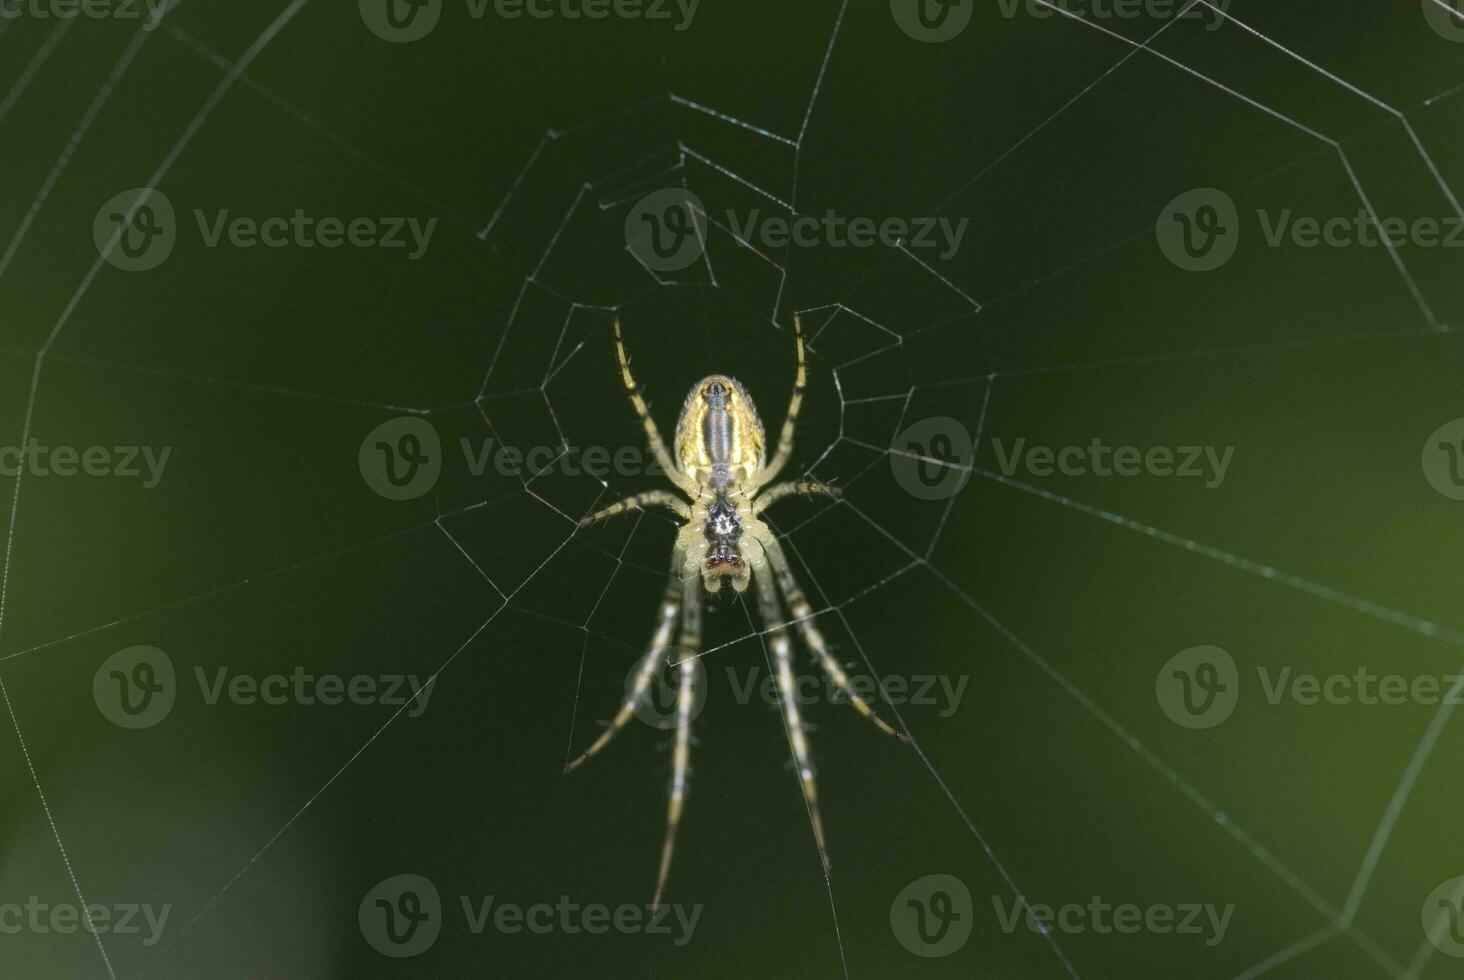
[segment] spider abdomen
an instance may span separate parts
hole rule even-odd
[[[765,438],[762,422],[745,387],[733,378],[713,374],[699,382],[689,392],[677,426],[676,451],[678,467],[697,483],[719,495],[733,488],[738,482],[752,478],[764,465]]]

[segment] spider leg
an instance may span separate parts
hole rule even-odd
[[[842,495],[842,490],[819,481],[807,480],[803,481],[788,481],[770,486],[754,499],[753,514],[760,514],[777,501],[786,497],[796,495],[823,495],[838,500]]]
[[[678,709],[673,751],[673,773],[668,804],[667,821],[653,907],[658,907],[669,875],[676,837],[684,805],[688,778],[691,741],[692,712],[695,698],[694,681],[701,640],[701,602],[696,577],[683,582],[681,631],[678,643],[678,653],[683,658],[678,665]]]
[[[643,424],[649,447],[658,463],[669,479],[683,487],[689,488],[692,482],[675,466],[631,371],[623,340],[619,318],[614,320],[614,334],[617,356],[623,382],[633,406]]]
[[[581,527],[593,524],[633,509],[644,509],[651,506],[662,506],[671,510],[684,520],[690,520],[690,509],[686,503],[669,492],[661,490],[653,490],[634,495],[606,507],[580,520]]]
[[[757,486],[769,484],[787,463],[792,453],[796,421],[800,412],[807,382],[804,345],[800,317],[794,314],[794,325],[797,364],[794,387],[773,460],[757,475]]]
[[[865,699],[853,691],[846,672],[829,650],[825,639],[814,622],[812,609],[796,579],[780,542],[766,525],[759,521],[747,528],[762,547],[775,573],[796,625],[824,671],[849,702],[851,706],[883,732],[902,741],[909,741],[908,736],[892,727],[877,714]]]
[[[565,772],[571,772],[601,751],[629,722],[637,705],[646,695],[658,669],[669,653],[673,627],[681,610],[682,592],[680,573],[682,558],[679,551],[673,557],[671,572],[661,607],[661,616],[648,649],[639,662],[632,688],[613,720],[585,752],[566,765]]]
[[[748,549],[753,572],[752,576],[758,587],[759,610],[764,626],[770,634],[769,644],[775,657],[779,699],[784,715],[786,733],[797,769],[813,832],[825,873],[829,873],[831,866],[818,804],[814,773],[808,741],[795,696],[795,683],[791,663],[791,645],[781,612],[776,588],[766,554],[755,538],[752,547]]]

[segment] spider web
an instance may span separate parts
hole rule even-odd
[[[1451,966],[1419,932],[1419,908],[1434,885],[1463,871],[1447,764],[1462,750],[1450,706],[1267,706],[1250,677],[1258,665],[1312,673],[1459,673],[1452,506],[1419,476],[1418,447],[1458,410],[1458,269],[1447,249],[1266,247],[1252,221],[1223,271],[1190,275],[1167,262],[1152,238],[1164,202],[1193,187],[1221,187],[1248,213],[1460,217],[1459,52],[1411,5],[1380,5],[1339,26],[1332,4],[1186,3],[1208,17],[1122,20],[1038,0],[1010,18],[983,7],[956,41],[916,45],[881,6],[711,11],[686,36],[639,26],[459,22],[414,45],[384,45],[349,10],[299,0],[266,12],[184,3],[154,32],[123,22],[0,20],[0,124],[12,192],[0,209],[6,440],[175,447],[172,477],[146,492],[117,480],[7,479],[0,682],[14,748],[6,756],[4,899],[170,905],[173,917],[154,946],[122,933],[7,936],[0,957],[22,975],[375,975],[421,968],[635,975],[1028,976],[1191,975],[1447,976]],[[651,511],[580,531],[582,514],[664,480],[582,471],[586,449],[642,445],[614,365],[609,326],[616,315],[662,431],[692,381],[716,370],[744,380],[774,432],[791,386],[793,314],[808,335],[810,384],[792,469],[841,486],[841,502],[790,501],[769,512],[836,654],[858,675],[967,679],[958,707],[878,702],[914,739],[900,747],[837,704],[807,708],[834,871],[820,869],[775,707],[729,698],[732,682],[767,669],[756,619],[731,598],[709,602],[692,783],[668,900],[706,908],[684,948],[639,935],[471,935],[455,896],[645,903],[660,842],[669,759],[635,726],[582,773],[559,772],[616,703],[651,630],[675,522]],[[429,254],[179,248],[160,269],[125,277],[91,249],[85,233],[100,202],[129,186],[155,186],[187,210],[438,217]],[[1096,436],[1114,444],[1237,447],[1226,482],[1008,473],[999,454],[1014,442],[1083,446]],[[285,673],[434,677],[428,704],[277,708],[202,702],[193,672]],[[1095,894],[1110,902],[1235,904],[1226,939],[1001,929],[994,903],[1084,904]],[[743,237],[728,215],[823,215],[970,218],[960,250],[773,246]],[[423,961],[389,962],[361,942],[355,907],[380,879],[423,873],[444,893],[444,932]],[[1154,675],[1173,653],[1204,643],[1231,651],[1247,684],[1234,718],[1207,732],[1174,726],[1154,702]],[[91,678],[107,655],[138,643],[165,649],[179,672],[179,704],[158,727],[124,732],[97,713]],[[372,495],[355,463],[365,433],[398,415],[429,420],[444,445],[444,472],[429,495],[404,503]],[[953,873],[974,895],[972,939],[949,959],[913,960],[890,932],[890,903],[914,878]],[[701,256],[684,270],[648,269],[623,232],[637,201],[665,187],[693,192],[705,208]],[[971,463],[910,451],[906,427],[941,416],[959,420],[977,448]],[[470,471],[459,445],[546,448],[537,472]],[[953,497],[924,501],[898,475],[908,461],[970,477]]]

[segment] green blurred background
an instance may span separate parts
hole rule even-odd
[[[160,938],[26,929],[0,934],[4,977],[1066,977],[1449,977],[1464,970],[1426,943],[1420,915],[1432,889],[1464,871],[1456,778],[1464,733],[1437,705],[1267,704],[1256,673],[1445,675],[1460,671],[1463,504],[1432,489],[1419,462],[1431,432],[1464,413],[1457,334],[1464,302],[1458,251],[1360,248],[1267,247],[1256,213],[1352,217],[1365,199],[1380,216],[1449,218],[1464,169],[1464,49],[1413,3],[1233,2],[1236,23],[1092,14],[1087,24],[981,2],[958,38],[923,44],[901,29],[887,3],[701,2],[692,19],[508,19],[445,0],[435,30],[410,44],[383,40],[353,2],[232,4],[187,0],[152,31],[119,17],[62,22],[25,8],[0,33],[0,425],[5,445],[172,447],[162,481],[28,475],[0,480],[0,524],[13,513],[0,627],[1,902],[168,907]],[[639,447],[640,429],[613,368],[612,308],[663,430],[694,380],[715,370],[740,377],[776,428],[792,378],[791,314],[806,310],[811,382],[793,467],[844,486],[845,504],[789,502],[772,511],[837,654],[855,673],[966,679],[959,707],[898,706],[919,750],[885,739],[843,705],[808,707],[834,874],[824,881],[776,709],[737,702],[727,671],[767,670],[745,607],[724,595],[706,613],[708,701],[697,722],[691,789],[667,901],[703,908],[690,943],[642,934],[473,934],[458,901],[648,903],[659,855],[670,764],[664,735],[637,722],[582,773],[561,771],[613,711],[654,622],[674,525],[656,513],[575,532],[574,519],[655,479],[472,474],[458,445]],[[714,226],[704,263],[654,277],[625,250],[624,219],[643,193],[689,187],[723,225],[726,211],[970,219],[956,255],[829,247],[750,250]],[[1226,480],[1001,475],[991,439],[1035,444],[1235,447]],[[437,218],[429,250],[205,247],[192,215],[289,216]],[[233,674],[441,675],[419,717],[387,705],[207,704],[194,677]],[[1004,932],[995,909],[1020,895],[1037,904],[1234,905],[1223,941],[1197,935]],[[91,233],[99,207],[156,176],[180,223],[166,262],[131,274],[101,261]],[[1236,255],[1213,273],[1186,273],[1164,258],[1153,232],[1167,202],[1197,186],[1224,190],[1241,214]],[[973,478],[952,498],[926,502],[903,489],[889,453],[907,424],[947,416],[980,435]],[[373,494],[356,461],[366,434],[403,413],[428,419],[444,445],[441,479],[412,502]],[[1210,730],[1175,725],[1156,699],[1156,677],[1172,655],[1201,644],[1228,650],[1241,677],[1234,715]],[[99,711],[92,680],[110,655],[140,644],[164,650],[177,672],[176,704],[158,725],[126,731]],[[438,939],[418,957],[388,958],[366,941],[357,910],[379,881],[425,875],[444,904]],[[913,956],[890,921],[902,888],[930,874],[956,875],[971,892],[969,941],[942,959]]]

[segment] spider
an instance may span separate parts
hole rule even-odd
[[[650,647],[638,662],[630,689],[616,716],[588,749],[565,767],[569,773],[597,754],[626,726],[671,651],[671,637],[679,622],[676,716],[667,820],[653,904],[659,906],[669,873],[676,835],[684,805],[690,756],[694,661],[699,652],[703,595],[716,595],[727,584],[739,595],[755,583],[759,611],[776,664],[776,679],[785,728],[825,874],[831,868],[818,806],[810,748],[794,693],[789,625],[795,625],[818,663],[853,708],[888,735],[908,742],[851,689],[845,670],[831,654],[777,537],[759,517],[773,503],[796,494],[839,498],[840,491],[816,479],[772,483],[791,458],[796,423],[807,384],[801,321],[795,314],[796,378],[775,454],[767,461],[764,427],[746,387],[727,375],[710,375],[695,384],[686,397],[675,432],[675,458],[673,462],[631,371],[618,318],[614,323],[615,348],[622,379],[656,461],[687,500],[665,490],[651,490],[621,500],[582,519],[581,528],[629,511],[656,506],[668,508],[683,522],[675,539],[668,582]],[[791,623],[783,617],[780,593],[791,614]]]

